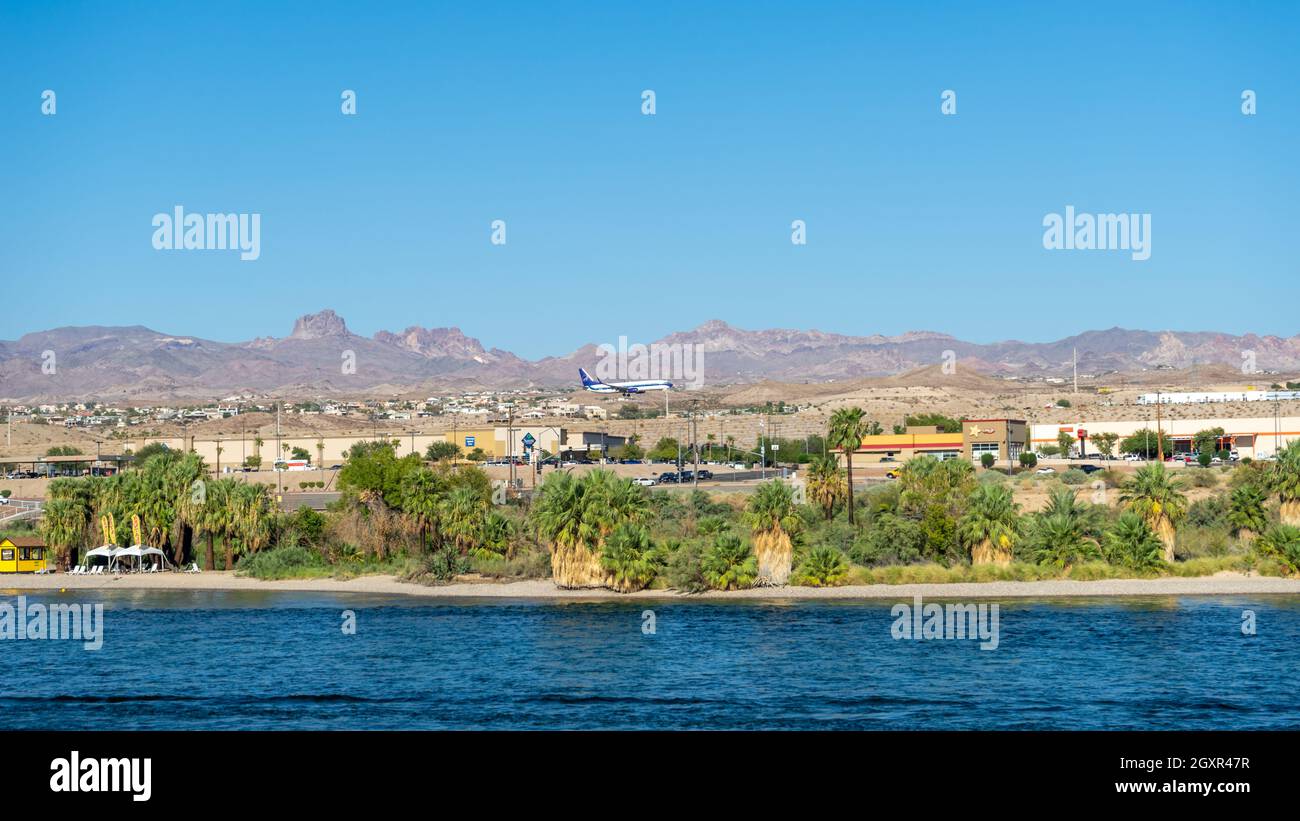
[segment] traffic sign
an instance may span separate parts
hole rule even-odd
[[[522,439],[523,444],[527,448],[531,448],[536,441],[535,437],[530,433],[525,433]]]

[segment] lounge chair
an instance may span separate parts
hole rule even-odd
[[[183,572],[187,573],[200,573],[201,571],[196,562],[192,562],[189,568],[188,568]]]

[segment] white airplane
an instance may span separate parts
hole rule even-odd
[[[631,394],[670,389],[674,386],[672,382],[665,380],[658,380],[605,383],[599,380],[593,379],[583,368],[579,368],[579,373],[584,389],[590,392],[603,393],[622,393]]]

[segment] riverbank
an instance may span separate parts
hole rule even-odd
[[[197,574],[155,574],[91,577],[62,575],[8,577],[0,581],[0,595],[26,591],[153,590],[284,591],[405,595],[426,598],[513,598],[559,600],[693,600],[697,599],[764,600],[902,599],[918,596],[936,598],[998,598],[1101,597],[1114,596],[1300,594],[1300,580],[1226,572],[1204,577],[1166,577],[1143,579],[1009,581],[920,584],[875,584],[820,588],[804,587],[765,588],[686,594],[663,590],[645,590],[625,595],[607,590],[560,590],[550,580],[461,582],[433,587],[400,581],[391,576],[365,576],[343,580],[330,578],[265,581],[220,571]]]

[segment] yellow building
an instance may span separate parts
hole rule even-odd
[[[913,426],[906,428],[906,433],[865,436],[854,454],[855,463],[890,461],[903,462],[923,453],[941,459],[955,459],[962,455],[964,442],[963,433],[943,433],[933,426]],[[841,450],[836,454],[840,463],[844,463],[843,454]]]
[[[45,553],[45,545],[41,539],[32,537],[13,537],[9,538],[0,538],[0,573],[24,573],[35,572],[46,568]]]

